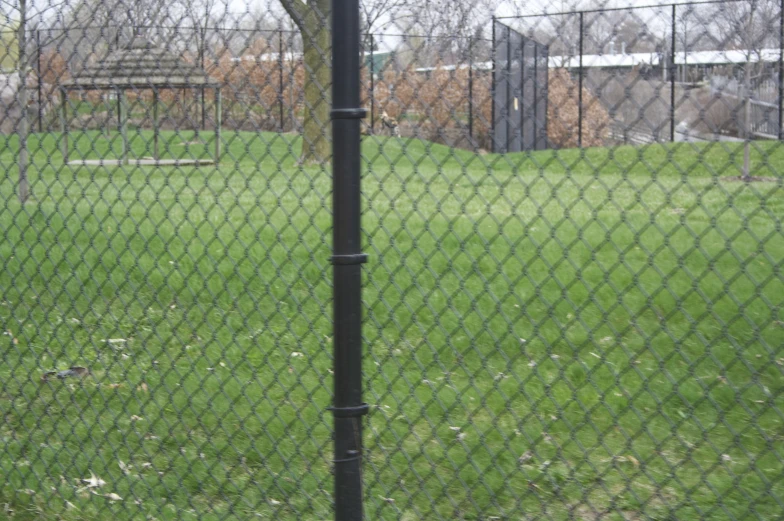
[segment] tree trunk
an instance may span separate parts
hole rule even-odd
[[[329,112],[331,104],[331,63],[330,0],[311,0],[306,4],[296,0],[280,0],[292,16],[300,31],[303,41],[305,76],[304,99],[304,122],[300,163],[327,163],[331,158],[331,129]]]
[[[29,160],[28,145],[29,122],[27,89],[26,85],[27,74],[26,37],[26,0],[19,0],[20,20],[17,32],[18,54],[18,65],[19,83],[17,99],[20,110],[20,116],[17,127],[17,134],[19,139],[17,162],[19,177],[18,197],[21,203],[25,203],[29,196],[28,166]]]

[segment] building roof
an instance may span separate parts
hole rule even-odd
[[[61,85],[66,88],[108,89],[115,88],[148,88],[155,87],[166,88],[202,86],[217,87],[219,83],[198,66],[186,62],[174,54],[152,44],[141,36],[137,36],[124,48],[115,50],[96,63],[86,67],[72,78]]]
[[[276,62],[282,59],[283,61],[288,62],[298,61],[302,59],[304,53],[289,51],[282,54],[276,52],[272,52],[256,55],[248,54],[231,58],[231,61],[236,63],[245,61],[256,62]]]
[[[778,62],[780,53],[779,49],[763,49],[754,51],[740,50],[675,52],[675,65],[721,65],[766,62]],[[628,68],[644,65],[657,66],[669,58],[653,51],[643,53],[585,54],[582,58],[582,68]],[[580,57],[572,54],[563,56],[548,56],[548,68],[580,68]],[[417,68],[415,72],[430,72],[436,70],[452,71],[458,69],[467,69],[468,65],[464,63],[459,65],[444,65],[436,67],[425,67]],[[489,70],[493,68],[492,62],[476,62],[472,65],[474,70]],[[500,68],[504,66],[505,62],[497,61],[496,66]]]
[[[603,54],[583,55],[582,60],[582,68],[604,68],[627,67],[633,67],[646,64],[649,65],[658,65],[661,59],[661,55],[657,53],[625,53],[621,54]],[[550,56],[548,59],[548,68],[578,68],[580,65],[580,57],[571,55],[573,56]]]
[[[753,63],[764,62],[778,62],[780,53],[780,49],[760,49],[758,50],[732,50],[716,51],[676,52],[675,57],[676,64],[681,65],[685,64],[696,65],[731,64],[741,64],[749,62]]]

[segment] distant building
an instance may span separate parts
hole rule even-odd
[[[394,51],[380,52],[375,51],[375,53],[365,52],[364,57],[365,66],[376,78],[384,71],[388,63],[393,59],[395,55]]]
[[[271,53],[266,53],[259,55],[252,55],[248,54],[237,57],[232,57],[231,61],[236,63],[245,62],[263,62],[267,63],[272,62],[277,62],[281,60],[285,62],[294,62],[301,61],[303,57],[303,53],[299,52],[295,52],[283,52],[282,58],[280,53],[275,52]]]
[[[719,70],[724,75],[740,76],[746,63],[763,64],[772,71],[778,65],[780,49],[762,49],[755,51],[735,50],[713,51],[692,51],[675,53],[676,79],[683,81],[703,81],[708,79]],[[575,73],[582,66],[583,70],[622,71],[629,71],[635,68],[647,77],[668,79],[671,65],[669,54],[653,52],[633,53],[621,52],[604,54],[583,54],[581,64],[579,55],[549,56],[548,61],[548,68],[565,68]],[[462,64],[415,68],[415,72],[427,75],[434,70],[461,70],[469,68],[467,63]],[[474,71],[489,71],[493,69],[493,61],[475,62],[472,66]],[[499,60],[496,64],[496,68],[501,68],[505,65]]]

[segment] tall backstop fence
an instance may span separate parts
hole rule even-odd
[[[273,0],[263,1],[68,0],[9,3],[0,53],[0,411],[0,519],[18,520],[395,520],[778,520],[784,505],[784,146],[780,140],[782,4],[752,0],[562,12],[507,18],[488,1]]]
[[[612,8],[589,9],[547,14],[534,14],[501,18],[505,22],[550,47],[550,76],[568,77],[577,84],[572,92],[576,99],[576,144],[590,146],[609,143],[643,144],[656,142],[722,139],[742,139],[745,131],[754,139],[780,139],[784,87],[781,49],[784,45],[784,9],[775,2],[755,3],[749,7],[745,2],[707,1]],[[732,13],[735,5],[747,18],[742,19]]]
[[[492,92],[493,111],[492,138],[495,151],[500,153],[547,149],[547,118],[549,59],[548,47],[524,36],[510,27],[493,19],[493,69]]]

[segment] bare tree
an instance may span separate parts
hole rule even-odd
[[[397,26],[404,32],[412,35],[412,50],[417,56],[417,62],[433,65],[435,61],[452,62],[464,59],[468,54],[472,39],[476,37],[478,28],[487,23],[497,4],[491,0],[431,0],[427,2],[417,2],[410,0],[402,11],[407,14],[396,21]]]
[[[368,49],[370,45],[370,37],[372,33],[392,24],[392,19],[396,20],[398,23],[403,20],[406,15],[404,8],[410,0],[366,0],[360,3],[361,15],[362,49]]]

